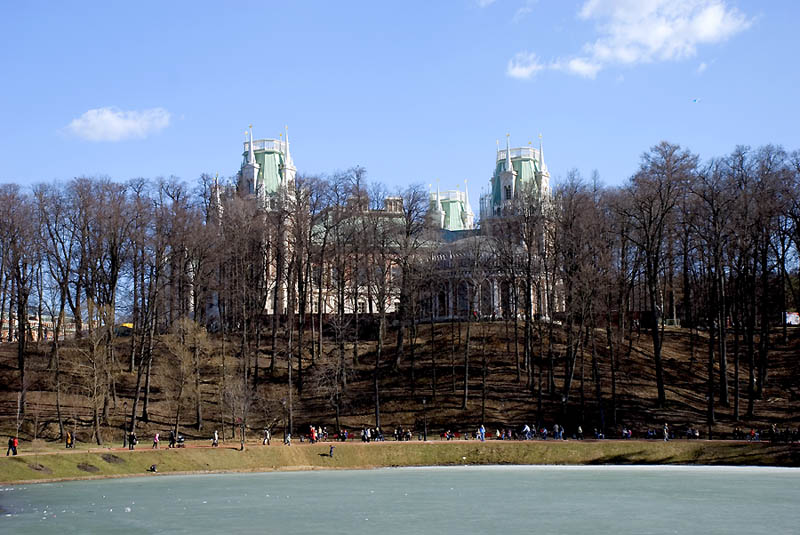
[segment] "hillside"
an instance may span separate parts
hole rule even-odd
[[[394,334],[387,335],[379,376],[382,428],[390,432],[396,425],[421,434],[426,419],[430,436],[448,430],[472,433],[481,424],[483,359],[486,363],[485,425],[491,434],[498,428],[519,429],[523,423],[566,426],[570,435],[580,423],[587,435],[602,425],[593,374],[590,346],[585,348],[583,366],[577,361],[565,413],[562,397],[564,379],[563,345],[553,346],[556,392],[547,393],[545,358],[541,418],[537,413],[538,368],[534,375],[534,391],[526,384],[526,371],[517,382],[513,337],[504,322],[479,322],[471,326],[468,408],[462,409],[466,323],[460,326],[448,323],[436,323],[432,342],[431,325],[420,325],[413,349],[409,338],[399,369],[394,369]],[[632,341],[630,354],[618,362],[616,425],[611,410],[611,366],[606,350],[604,333],[596,332],[597,366],[607,437],[617,436],[623,426],[633,428],[635,436],[643,436],[648,428],[660,429],[666,420],[679,435],[689,426],[698,427],[706,438],[707,340],[702,332],[697,334],[695,358],[690,353],[690,331],[667,327],[664,348],[667,406],[658,409],[650,340],[644,331]],[[792,328],[786,345],[775,332],[769,359],[769,376],[763,397],[755,403],[754,419],[747,419],[747,362],[740,362],[741,421],[733,420],[733,351],[729,349],[730,408],[716,402],[715,438],[730,437],[734,427],[764,429],[773,424],[796,429],[800,423],[800,374],[797,369],[800,332]],[[232,433],[232,386],[241,382],[234,355],[237,339],[225,342],[226,377],[222,380],[223,346],[219,337],[211,339],[200,368],[203,429],[196,429],[195,403],[185,390],[179,429],[190,438],[206,438],[216,429]],[[53,373],[48,356],[49,346],[32,344],[28,367],[27,413],[19,434],[23,438],[57,439],[58,433]],[[322,359],[313,366],[305,357],[303,390],[292,392],[295,435],[312,424],[335,429],[335,414],[330,383],[331,364],[338,361],[334,346],[325,342]],[[359,342],[359,363],[352,364],[352,345],[346,344],[346,357],[350,370],[341,399],[340,425],[351,430],[375,425],[374,392],[375,342]],[[251,403],[247,423],[252,437],[268,424],[280,436],[284,423],[288,381],[286,360],[278,357],[274,373],[270,373],[268,343],[262,342],[259,354],[257,394]],[[62,418],[81,442],[91,441],[92,412],[81,365],[86,343],[70,342],[62,350]],[[175,418],[174,389],[171,385],[177,366],[166,336],[161,338],[155,349],[148,422],[141,422],[137,429],[140,437],[159,431],[165,435]],[[109,369],[118,396],[109,396],[108,424],[102,427],[104,439],[115,444],[122,441],[123,416],[132,406],[137,373],[125,370],[131,344],[128,338],[116,339],[117,363]],[[0,432],[13,432],[17,409],[16,344],[0,345]],[[431,388],[435,370],[437,388],[435,399]],[[541,349],[538,339],[534,340],[534,355]]]

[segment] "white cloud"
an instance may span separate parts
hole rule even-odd
[[[533,7],[539,0],[526,0],[525,4],[517,9],[512,19],[513,23],[517,23],[524,19],[525,17],[533,11]]]
[[[138,111],[125,111],[109,107],[91,109],[69,123],[67,130],[77,136],[90,141],[119,141],[132,138],[144,138],[169,126],[171,117],[170,113],[165,109],[160,107]]]
[[[599,63],[581,58],[574,58],[565,63],[563,70],[584,77],[594,79],[602,67]]]
[[[519,52],[508,62],[506,74],[512,78],[525,79],[529,79],[545,67],[538,61],[536,54],[527,52]]]
[[[701,74],[706,71],[708,67],[707,63],[703,62],[701,62],[698,66],[696,70],[697,74]]]
[[[497,0],[476,0],[477,5],[481,8],[487,7],[495,2]]]
[[[696,55],[698,45],[720,43],[749,27],[752,21],[735,7],[728,7],[724,0],[587,0],[578,13],[582,19],[595,21],[599,36],[595,41],[584,45],[585,59],[605,66],[613,64],[633,64],[684,59]]]
[[[584,44],[582,53],[554,61],[550,67],[592,79],[604,68],[615,65],[633,65],[663,61],[675,61],[695,57],[699,46],[721,43],[752,26],[752,19],[736,8],[728,5],[726,0],[585,0],[578,13],[579,18],[595,23],[597,38]]]

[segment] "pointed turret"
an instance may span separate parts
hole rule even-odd
[[[256,161],[252,130],[252,125],[249,125],[249,129],[245,134],[249,136],[249,140],[245,142],[247,146],[247,161],[243,166],[241,172],[241,181],[239,189],[250,194],[257,194],[260,198],[264,193],[262,185],[258,183],[260,166]]]
[[[468,183],[467,179],[464,180],[465,186],[465,214],[466,218],[465,223],[465,229],[472,229],[474,225],[474,213],[471,207],[469,197],[468,187]]]
[[[285,133],[284,170],[282,179],[284,186],[290,193],[292,189],[291,185],[294,181],[296,174],[296,169],[293,163],[290,151],[290,145],[288,131],[288,124],[285,127]]]
[[[221,199],[220,187],[218,180],[218,172],[214,178],[210,193],[209,206],[207,214],[207,222],[210,223],[219,224],[222,218],[223,210]]]
[[[543,151],[542,140],[543,136],[542,136],[541,132],[538,137],[539,137],[539,166],[541,171],[544,172],[544,166]]]
[[[254,155],[253,139],[252,130],[252,123],[248,128],[249,133],[248,156],[248,164],[255,164]]]
[[[433,222],[440,228],[444,228],[445,224],[445,212],[442,205],[442,200],[439,188],[439,181],[437,178],[437,189],[435,195],[432,191],[432,184],[429,185],[430,191],[429,195],[431,203],[431,211],[430,216]]]
[[[512,163],[511,165],[510,146],[510,134],[507,134],[506,155],[506,166],[505,170],[508,172],[513,172]]]

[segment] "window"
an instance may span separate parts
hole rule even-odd
[[[505,199],[507,200],[511,200],[512,196],[512,190],[510,185],[506,185],[505,188]]]
[[[366,303],[363,301],[359,301],[358,304],[358,313],[361,314],[365,314],[366,312]]]

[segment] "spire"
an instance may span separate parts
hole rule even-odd
[[[290,160],[289,137],[288,132],[288,125],[285,125],[286,155],[286,164],[288,167]]]
[[[254,154],[254,144],[251,124],[245,133],[246,139],[245,143],[247,146],[247,155],[246,162],[242,167],[239,187],[241,191],[251,194],[262,195],[262,186],[259,182],[259,164],[256,162]]]
[[[209,211],[209,218],[215,217],[218,223],[221,219],[223,210],[221,201],[220,190],[218,179],[218,173],[216,173],[214,179],[210,210]]]
[[[437,188],[434,207],[433,212],[435,220],[439,227],[440,228],[444,228],[445,224],[445,213],[442,207],[440,194],[439,187],[439,179],[437,179]],[[430,186],[432,190],[432,183]]]
[[[465,209],[467,221],[467,227],[472,228],[474,224],[474,213],[471,207],[469,197],[468,187],[468,183],[467,179],[464,180],[465,186]]]
[[[284,146],[284,156],[283,171],[281,179],[282,179],[282,184],[284,188],[288,185],[288,170],[290,158],[289,150],[289,146],[288,125],[285,125],[284,128],[285,137]]]
[[[543,136],[542,136],[541,132],[538,137],[539,137],[539,162],[540,172],[544,172],[544,166],[543,153],[542,140]]]
[[[512,169],[510,153],[510,133],[505,136],[507,137],[506,150],[506,171],[508,172],[512,172]]]
[[[252,164],[255,163],[254,156],[253,142],[252,127],[252,123],[249,126],[249,133],[248,156],[248,164]]]

